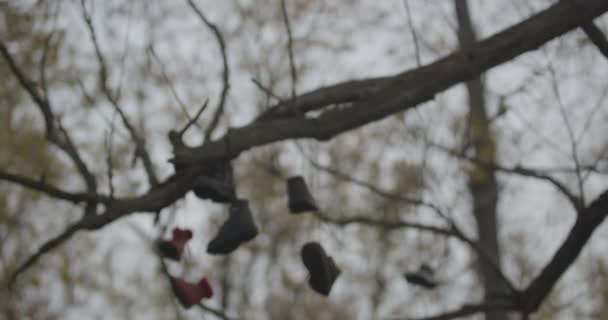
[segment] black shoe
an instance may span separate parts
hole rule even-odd
[[[236,200],[236,196],[232,165],[228,162],[227,164],[217,165],[206,173],[196,178],[196,180],[192,189],[197,196],[202,199],[209,199],[212,201],[220,203],[230,203]]]
[[[253,219],[247,200],[236,200],[231,204],[229,217],[220,228],[217,234],[208,245],[207,252],[211,254],[226,254],[235,250],[241,244],[249,241],[256,237],[258,233],[258,229]]]
[[[162,256],[162,257],[177,261],[181,259],[181,254],[177,247],[173,243],[173,242],[165,240],[162,240],[157,243],[157,247]]]
[[[309,211],[317,211],[318,207],[314,199],[307,186],[305,181],[302,176],[297,176],[291,177],[287,180],[288,206],[291,213],[299,213]]]
[[[432,289],[437,286],[437,282],[434,276],[434,271],[431,267],[426,264],[422,264],[418,271],[405,273],[405,278],[409,283],[423,287],[427,289]]]
[[[323,295],[328,296],[335,281],[341,273],[341,271],[335,263],[332,257],[328,256],[324,250],[318,242],[309,242],[304,245],[301,250],[301,254],[302,260],[310,275],[309,282],[310,287],[317,292]]]

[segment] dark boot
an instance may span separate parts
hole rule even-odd
[[[423,287],[427,289],[432,289],[437,286],[437,282],[434,276],[434,271],[431,267],[426,264],[422,264],[418,271],[405,273],[405,278],[409,283]]]
[[[309,282],[310,287],[317,292],[323,295],[328,296],[335,281],[341,273],[341,271],[335,263],[332,257],[328,256],[324,250],[318,242],[309,242],[304,245],[301,250],[301,254],[302,260],[310,275]]]
[[[174,228],[172,234],[172,240],[162,240],[157,243],[157,247],[162,257],[174,260],[180,260],[184,249],[186,244],[192,237],[192,230],[186,229]]]
[[[231,164],[227,163],[213,167],[206,173],[198,177],[197,177],[192,190],[200,199],[208,199],[215,202],[222,203],[230,203],[236,199],[233,171]]]
[[[314,199],[307,186],[305,181],[302,176],[296,176],[290,177],[287,181],[288,205],[290,212],[299,213],[309,211],[317,211],[318,207]]]
[[[217,234],[208,245],[207,252],[211,254],[226,254],[231,252],[238,248],[240,244],[252,240],[258,233],[258,229],[253,219],[247,200],[236,200],[231,204],[229,217],[220,228]]]
[[[192,284],[185,281],[179,278],[170,277],[171,286],[176,297],[180,302],[185,309],[189,308],[193,305],[197,304],[204,298],[211,298],[213,294],[213,290],[206,277],[204,277],[196,284]]]

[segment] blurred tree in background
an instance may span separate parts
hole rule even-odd
[[[608,147],[607,136],[608,54],[606,4],[603,0],[522,1],[360,1],[334,2],[293,0],[169,1],[23,1],[0,1],[0,290],[0,319],[201,319],[391,319],[604,319],[608,313],[607,262],[603,254],[608,238],[602,223],[608,211]],[[189,190],[206,168],[231,161],[239,197],[248,199],[260,234],[228,255],[211,255],[204,250],[227,216],[228,207],[197,198]],[[174,226],[194,230],[181,263],[167,262],[168,272],[192,282],[205,275],[214,287],[214,297],[187,311],[177,303],[154,247],[156,240],[169,237]],[[308,241],[319,241],[342,270],[328,298],[309,288],[299,249]],[[303,175],[321,210],[296,216],[287,210],[286,179]],[[407,282],[403,275],[425,264],[433,268],[438,285],[432,291]]]

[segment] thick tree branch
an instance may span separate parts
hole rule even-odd
[[[562,275],[575,261],[593,233],[604,220],[608,214],[608,190],[606,190],[579,214],[574,225],[571,229],[567,237],[550,261],[543,269],[537,277],[533,280],[525,291],[521,302],[526,311],[535,311],[546,297]]]
[[[598,49],[602,55],[604,55],[608,60],[608,41],[605,36],[599,28],[591,21],[584,24],[583,23],[582,28],[586,34],[592,42]]]
[[[410,109],[421,103],[429,100],[436,94],[458,83],[471,79],[488,70],[536,48],[549,41],[608,11],[608,2],[601,0],[580,1],[572,0],[560,2],[520,23],[475,44],[470,49],[458,51],[429,65],[396,75],[375,93],[357,102],[351,108],[327,110],[316,118],[299,118],[270,120],[262,122],[254,122],[247,126],[232,130],[221,138],[198,147],[185,149],[182,154],[176,154],[174,162],[179,165],[194,165],[223,158],[233,158],[242,152],[254,147],[288,139],[309,138],[320,140],[327,140],[339,134],[382,119],[394,113]]]

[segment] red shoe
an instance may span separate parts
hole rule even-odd
[[[180,260],[182,254],[185,246],[187,242],[191,239],[193,235],[191,230],[187,229],[173,228],[172,240],[168,241],[166,240],[159,241],[158,245],[158,249],[162,256],[169,259],[176,260]]]
[[[204,277],[200,280],[198,284],[192,284],[185,281],[179,278],[170,277],[171,282],[171,286],[175,295],[185,309],[189,308],[193,305],[198,304],[202,299],[207,298],[211,298],[213,295],[213,290],[211,286],[206,277]]]

